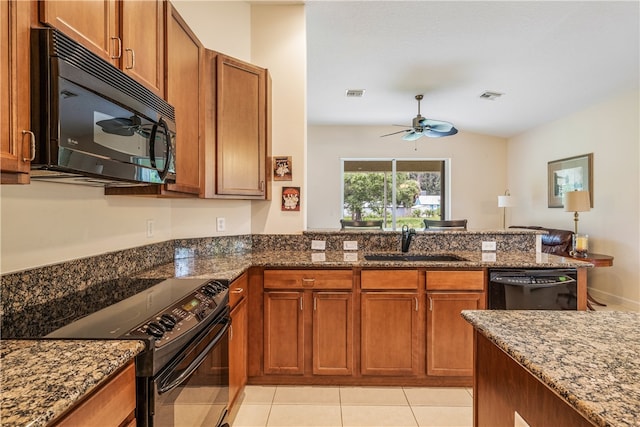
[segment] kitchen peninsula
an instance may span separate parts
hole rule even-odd
[[[516,412],[528,425],[617,426],[640,426],[640,314],[635,312],[549,311],[488,311],[463,311],[462,316],[475,327],[475,345],[474,426],[513,426]]]
[[[3,275],[3,337],[6,345],[13,345],[11,338],[38,339],[65,324],[71,317],[99,310],[96,304],[111,296],[125,296],[145,290],[139,286],[170,278],[205,278],[233,280],[248,274],[248,375],[250,383],[311,384],[327,383],[362,384],[396,384],[470,386],[472,377],[471,328],[459,315],[461,309],[484,308],[488,268],[575,268],[578,272],[578,290],[586,306],[586,269],[592,265],[578,260],[536,252],[536,231],[420,232],[413,239],[410,254],[450,254],[463,258],[455,261],[369,261],[363,256],[372,253],[399,253],[400,235],[396,232],[312,232],[296,235],[260,235],[174,240]],[[301,329],[291,330],[289,344],[297,341],[296,374],[282,373],[288,354],[272,355],[270,365],[264,363],[271,348],[268,341],[277,335],[265,333],[268,323],[289,317],[278,310],[299,306],[303,300],[305,311],[299,316]],[[317,296],[319,311],[327,309],[324,319],[332,321],[331,333],[336,336],[335,325],[344,326],[343,340],[332,340],[344,346],[337,349],[350,366],[328,366],[319,366],[326,373],[317,375],[313,363],[325,356],[313,352],[328,346],[313,344],[309,338],[315,325],[313,306]],[[374,336],[382,331],[387,334],[397,330],[411,333],[393,334],[416,351],[398,352],[393,369],[381,375],[377,362],[384,349],[377,344],[385,341]],[[401,312],[402,322],[387,330],[374,323],[392,308]],[[20,363],[2,372],[3,380],[22,377]],[[496,250],[488,253],[480,251],[481,241],[496,241]],[[322,251],[310,249],[312,240],[325,240],[326,249]],[[343,250],[343,241],[357,242],[358,250]],[[455,361],[449,354],[464,355]],[[318,279],[313,285],[307,273]],[[345,316],[340,325],[337,314]],[[33,362],[24,358],[24,367]],[[42,288],[48,292],[30,292]]]

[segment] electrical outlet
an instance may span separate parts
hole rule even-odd
[[[343,260],[346,262],[357,262],[358,260],[358,254],[356,253],[344,253],[343,256]]]
[[[154,220],[150,219],[148,219],[146,223],[146,234],[147,238],[150,238],[154,236]]]
[[[326,261],[326,256],[324,252],[315,252],[311,254],[311,258],[312,262],[322,262]]]
[[[495,252],[483,252],[482,255],[482,262],[496,262],[497,257]]]
[[[223,217],[219,217],[217,218],[216,219],[216,231],[221,232],[226,230],[226,219]]]
[[[326,241],[324,240],[312,240],[311,243],[311,249],[314,250],[325,250],[326,248]]]
[[[482,241],[482,251],[496,251],[496,242],[494,241]]]
[[[358,242],[356,241],[344,241],[343,244],[343,249],[346,250],[357,250],[358,248]]]

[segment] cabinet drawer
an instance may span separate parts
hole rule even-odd
[[[418,270],[363,270],[361,273],[361,289],[418,289],[419,278],[419,274]]]
[[[302,288],[325,289],[352,289],[353,285],[353,275],[351,270],[264,270],[264,289],[298,289]]]
[[[475,290],[480,291],[484,290],[485,275],[483,270],[477,270],[475,271],[427,271],[426,278],[427,290]]]
[[[135,374],[134,364],[130,363],[127,367],[83,401],[65,417],[55,424],[56,427],[77,426],[112,426],[116,427],[122,424],[132,416],[135,410],[136,403]]]
[[[241,300],[247,296],[248,290],[248,281],[247,274],[245,273],[230,284],[229,291],[229,306],[232,308],[236,306]]]

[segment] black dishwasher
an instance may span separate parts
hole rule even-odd
[[[577,310],[577,273],[575,269],[491,269],[489,273],[489,283],[488,308],[502,310]]]

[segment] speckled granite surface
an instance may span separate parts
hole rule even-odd
[[[595,424],[601,426],[640,426],[640,312],[591,311],[574,312],[566,311],[495,311],[463,311],[462,316],[488,338],[541,381],[553,390],[579,412]]]
[[[3,427],[18,426],[42,427],[62,414],[78,400],[95,388],[144,349],[144,343],[140,341],[78,341],[56,340],[2,340],[0,344],[1,381],[0,408],[0,423]]]

